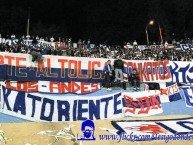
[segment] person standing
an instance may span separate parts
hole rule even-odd
[[[104,70],[105,72],[106,86],[107,90],[109,91],[113,90],[111,88],[111,82],[113,75],[113,69],[111,63],[111,62],[112,61],[108,60],[106,65],[105,66]]]
[[[119,79],[122,83],[123,81],[123,74],[124,62],[123,62],[121,57],[117,56],[117,58],[114,62],[115,75],[115,79],[114,82],[117,82]]]

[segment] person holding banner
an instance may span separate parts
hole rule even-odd
[[[134,68],[132,73],[129,77],[129,79],[128,77],[129,81],[134,88],[134,90],[139,90],[140,88],[140,80],[139,73],[138,73],[136,68]]]
[[[105,72],[106,86],[108,91],[109,91],[113,90],[109,87],[111,87],[111,83],[113,76],[113,69],[111,63],[111,62],[112,61],[108,60],[106,65],[105,66],[104,70]]]

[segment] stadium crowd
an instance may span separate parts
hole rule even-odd
[[[97,45],[93,48],[90,47],[90,41],[89,39],[86,43],[83,41],[79,40],[77,43],[77,48],[74,48],[72,44],[72,40],[70,39],[67,40],[64,47],[41,46],[36,45],[39,40],[37,37],[33,39],[32,44],[30,46],[20,43],[9,45],[5,43],[0,43],[0,51],[2,52],[23,53],[31,53],[32,50],[37,52],[41,54],[42,55],[55,55],[64,56],[81,57],[102,58],[106,58],[110,59],[112,58],[116,58],[116,56],[120,56],[124,59],[129,60],[163,60],[184,61],[192,61],[193,57],[193,50],[191,49],[187,49],[186,51],[182,50],[179,50],[175,49],[175,44],[173,48],[164,48],[164,47],[160,49],[151,49],[147,47],[146,49],[139,49],[137,42],[135,41],[131,44],[132,48],[127,48],[123,46],[110,46],[103,44]]]

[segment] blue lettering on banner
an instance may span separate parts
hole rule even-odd
[[[31,117],[34,117],[35,111],[36,107],[35,109],[36,105],[36,101],[41,101],[41,97],[36,96],[29,94],[28,93],[27,97],[32,99],[32,112]]]
[[[104,112],[105,114],[105,118],[107,118],[107,114],[109,102],[111,99],[112,101],[112,97],[107,97],[109,98],[105,98],[101,99],[101,102],[105,102],[105,108]]]
[[[13,111],[16,112],[20,111],[21,113],[21,114],[25,115],[26,113],[26,107],[25,102],[26,104],[25,99],[25,93],[23,92],[18,92],[18,94],[15,101],[15,105],[14,106]]]
[[[45,94],[41,97],[42,94],[38,93],[29,93],[23,92],[7,89],[3,86],[2,87],[3,92],[1,96],[2,103],[0,104],[5,104],[2,111],[3,113],[26,119],[34,121],[52,121],[56,122],[61,121],[69,121],[84,120],[89,119],[94,120],[103,119],[111,117],[113,118],[117,118],[122,116],[122,98],[121,93],[118,93],[108,96],[107,95],[98,97],[80,97],[80,99],[76,100],[75,97],[58,97],[53,95],[52,94],[53,98]]]
[[[182,83],[190,82],[192,83],[193,82],[193,78],[189,77],[192,75],[193,71],[193,63],[184,63],[183,61],[183,67],[178,65],[182,64],[182,62],[173,62],[174,66],[173,69],[171,65],[170,68],[170,69],[172,77],[173,82],[184,82]]]
[[[74,100],[73,111],[72,116],[73,114],[73,121],[76,121],[77,115],[76,111],[77,107],[77,100]]]
[[[41,114],[40,119],[43,120],[52,121],[52,117],[54,112],[54,100],[49,99],[45,98],[44,97],[42,106],[41,110]],[[48,113],[49,111],[49,115],[47,117],[45,114],[46,110],[49,110]],[[46,106],[50,106],[49,109],[47,108],[46,107]]]
[[[122,108],[120,109],[117,108],[117,105],[118,107],[121,103],[122,104],[121,100],[118,100],[118,99],[121,94],[120,92],[119,94],[115,95],[114,98],[114,105],[115,103],[114,108],[114,114],[118,114],[122,112]]]
[[[58,121],[62,121],[63,120],[63,116],[64,116],[66,121],[69,121],[70,120],[70,116],[69,112],[70,108],[70,105],[68,101],[59,101],[58,99],[57,103],[58,101]]]
[[[78,111],[79,109],[78,114],[78,120],[86,120],[87,118],[82,116],[83,114],[88,112],[88,109],[87,108],[83,108],[83,104],[87,104],[86,105],[88,104],[88,100],[79,100],[78,103]]]
[[[8,110],[12,111],[12,110],[9,104],[8,98],[9,94],[10,96],[11,90],[7,89],[4,88],[6,87],[2,87],[3,93],[3,99],[0,99],[3,101],[4,99],[4,104],[5,104]],[[6,90],[6,94],[5,92]],[[2,97],[2,96],[1,95],[1,97]],[[4,106],[3,107],[4,109]]]
[[[90,107],[89,112],[89,117],[92,121],[94,119],[94,115],[96,119],[99,120],[100,118],[100,101],[98,100],[96,100],[96,105],[93,100],[89,100],[89,109]]]

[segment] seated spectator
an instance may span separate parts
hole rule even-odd
[[[33,46],[33,47],[30,48],[30,53],[32,56],[32,61],[34,62],[37,61],[35,62],[40,62],[42,60],[42,56],[40,52],[41,50]]]
[[[132,73],[129,77],[128,79],[131,84],[134,88],[134,90],[139,90],[140,86],[140,81],[139,72],[138,74],[137,69],[134,68]]]

